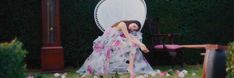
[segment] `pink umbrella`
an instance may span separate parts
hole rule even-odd
[[[162,49],[167,48],[165,49],[175,50],[183,47],[181,45],[173,44],[166,44],[164,45],[155,45],[154,48],[158,49]]]

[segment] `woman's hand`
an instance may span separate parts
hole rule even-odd
[[[149,51],[149,49],[143,44],[144,45],[140,45],[140,48],[144,53],[148,53]]]

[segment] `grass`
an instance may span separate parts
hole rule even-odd
[[[187,78],[201,78],[202,76],[202,65],[188,65],[183,68],[184,69],[188,71],[188,74],[184,77]],[[38,70],[28,70],[28,75],[33,75],[38,77],[35,78],[55,78],[54,73],[42,73]],[[65,69],[66,74],[67,72],[66,78],[80,78],[81,76],[75,72],[78,69],[74,69],[68,68],[69,69]],[[117,77],[117,74],[113,74],[115,75],[104,76],[100,76],[97,78],[130,78],[129,74],[119,74],[118,73],[119,77]],[[158,77],[160,76],[154,77],[149,76],[148,78],[179,78],[175,72],[176,71],[171,71],[173,72],[169,72],[171,76],[167,77],[163,76],[165,77]],[[170,70],[172,68],[169,66],[160,66],[158,67],[154,67],[154,69],[158,69],[162,71],[162,72]],[[175,67],[174,70],[179,69],[179,67]],[[93,76],[88,76],[88,78],[93,78]],[[193,75],[194,72],[197,75]],[[136,77],[138,76],[142,76],[138,74]]]

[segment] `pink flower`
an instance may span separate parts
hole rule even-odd
[[[90,74],[92,74],[93,70],[91,66],[89,64],[87,69]]]
[[[26,78],[33,78],[35,77],[31,75]]]
[[[116,41],[114,41],[113,44],[115,46],[119,46],[120,45],[120,41],[118,40]]]
[[[159,49],[167,48],[168,49],[175,50],[181,48],[182,46],[174,44],[168,44],[164,45],[155,45],[154,48]]]
[[[160,77],[166,76],[167,74],[167,72],[162,72],[158,75],[160,75]]]
[[[124,38],[125,38],[127,37],[123,34],[119,35]]]
[[[96,43],[96,45],[95,43],[93,47],[95,51],[100,52],[100,50],[104,48],[104,45],[100,43]]]
[[[107,51],[106,58],[107,60],[110,59],[111,54],[111,50],[109,48]]]
[[[138,45],[137,44],[133,44],[133,47],[138,47]]]
[[[111,31],[109,30],[108,30],[103,34],[107,36],[108,35],[109,35]]]

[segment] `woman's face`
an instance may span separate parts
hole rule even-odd
[[[130,31],[137,31],[139,28],[137,24],[133,23],[131,23],[128,28]]]

